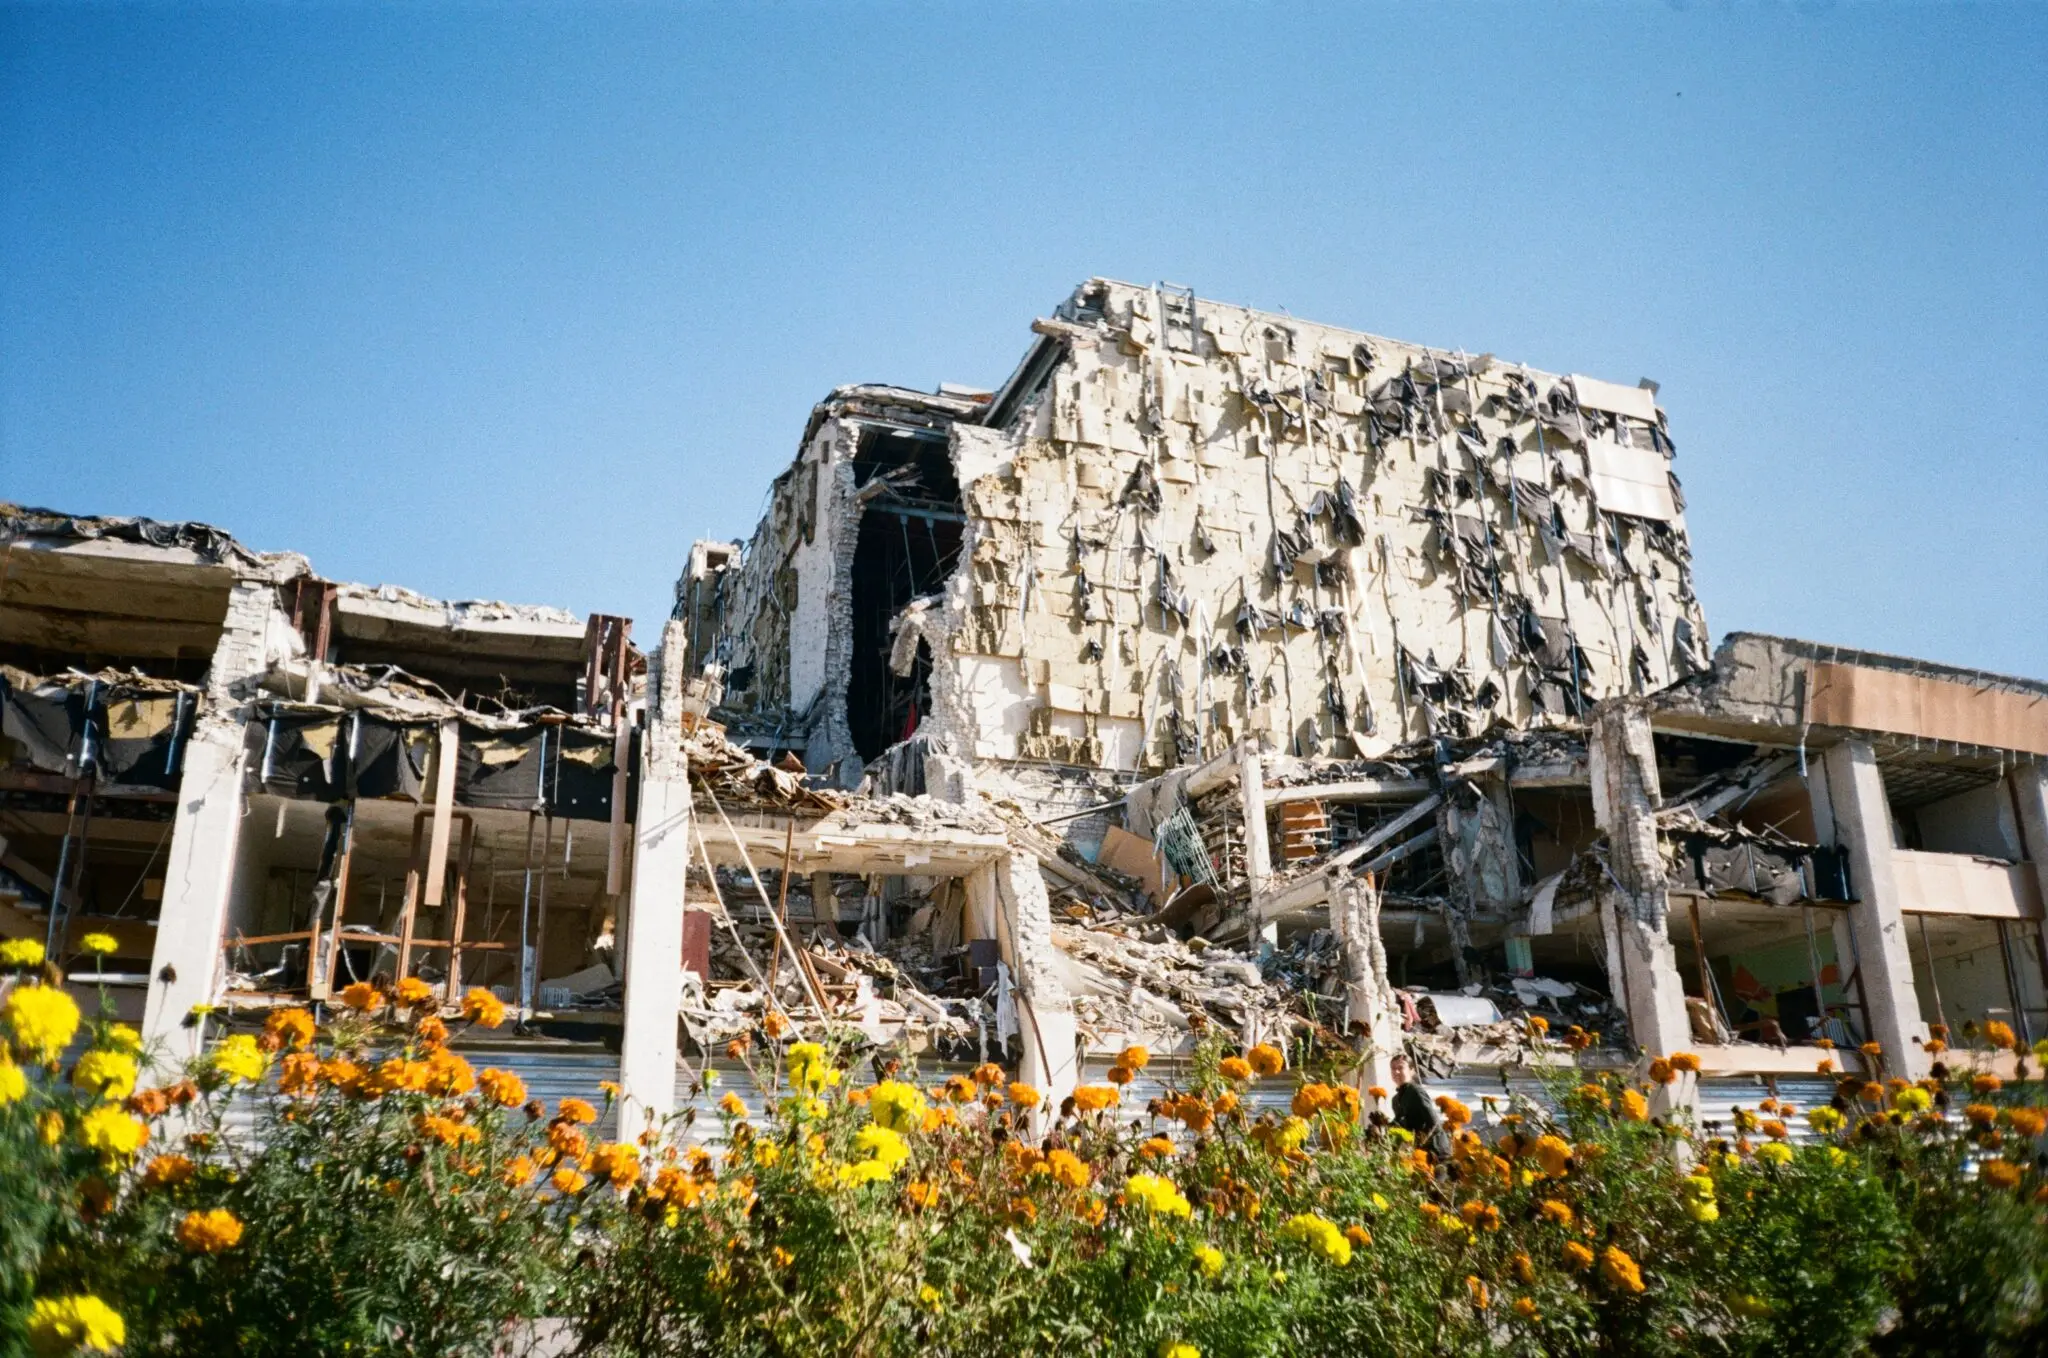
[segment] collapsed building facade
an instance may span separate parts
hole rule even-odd
[[[2048,685],[1738,632],[1709,654],[1665,417],[1654,392],[1202,301],[1185,290],[1090,280],[1047,317],[1000,390],[840,387],[815,409],[751,541],[694,544],[657,648],[636,650],[629,620],[331,582],[294,554],[256,553],[207,527],[0,509],[0,933],[44,939],[78,984],[106,988],[174,1056],[218,1029],[284,1004],[327,1003],[351,980],[426,979],[446,1003],[485,985],[516,1008],[525,1056],[570,1048],[615,1067],[632,1107],[666,1111],[720,1049],[769,1012],[938,1061],[1006,1059],[1057,1098],[1132,1040],[1172,1054],[1210,1024],[1252,1041],[1305,1033],[1357,1048],[1365,1084],[1403,1047],[1440,1083],[1498,1089],[1557,1059],[1624,1064],[1691,1049],[1704,1069],[1666,1092],[1706,1109],[1768,1082],[1812,1079],[1822,1048],[1877,1040],[1907,1070],[1933,1024],[2002,1018],[2029,1037],[2048,1034],[2041,917],[2048,867]],[[1575,1058],[1532,1036],[1531,1014],[1602,1038]],[[117,939],[88,975],[76,945],[88,930]]]

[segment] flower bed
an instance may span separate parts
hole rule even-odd
[[[1845,1081],[1831,1104],[1800,1110],[1766,1099],[1718,1138],[1649,1117],[1648,1085],[1560,1078],[1554,1107],[1443,1105],[1451,1152],[1441,1163],[1387,1122],[1385,1093],[1347,1084],[1349,1051],[1231,1049],[1213,1033],[1200,1042],[1185,1085],[1120,1120],[1123,1085],[1148,1062],[1140,1048],[1057,1111],[994,1065],[929,1086],[886,1056],[849,1068],[832,1042],[767,1030],[728,1049],[771,1096],[768,1116],[751,1119],[737,1094],[710,1089],[675,1123],[620,1142],[598,1138],[615,1089],[542,1107],[509,1071],[475,1068],[450,1043],[504,1015],[478,991],[451,1033],[427,995],[356,990],[325,1025],[299,1010],[273,1014],[264,1035],[231,1035],[175,1080],[142,1088],[134,1033],[77,1009],[21,956],[1,1011],[11,1054],[0,1076],[0,1351],[154,1354],[516,1353],[542,1317],[559,1320],[575,1353],[616,1355],[1115,1353],[1187,1358],[1258,1354],[2038,1352],[2048,1317],[2048,1184],[2036,1155],[2047,1118],[2042,1082],[1971,1076],[1967,1051],[1925,1083]],[[256,1092],[258,1136],[221,1135],[225,1103]],[[1293,1092],[1288,1110],[1252,1114],[1246,1093],[1275,1081]],[[708,1146],[684,1146],[684,1120],[716,1119]],[[83,1022],[90,1041],[66,1069],[60,1058]],[[1653,1079],[1684,1078],[1682,1055],[1655,1069]],[[1053,1115],[1050,1136],[1027,1134],[1033,1112]]]

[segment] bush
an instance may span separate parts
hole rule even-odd
[[[1612,1077],[1560,1084],[1549,1103],[1473,1110],[1442,1099],[1454,1144],[1441,1165],[1387,1123],[1382,1095],[1346,1086],[1339,1052],[1228,1054],[1213,1035],[1199,1046],[1187,1087],[1124,1119],[1117,1085],[1081,1089],[1042,1142],[1026,1133],[1034,1093],[992,1065],[928,1088],[884,1054],[855,1074],[831,1046],[769,1038],[736,1047],[771,1101],[759,1122],[728,1095],[706,1128],[691,1113],[630,1143],[598,1139],[611,1095],[542,1109],[504,1072],[472,1070],[422,996],[349,992],[354,1008],[322,1029],[298,1010],[274,1015],[263,1036],[230,1036],[173,1084],[132,1090],[133,1035],[102,1017],[67,1072],[49,1046],[68,1000],[29,974],[6,1000],[13,1061],[0,1078],[0,1347],[10,1352],[468,1354],[518,1353],[550,1317],[586,1355],[963,1355],[1085,1352],[1215,1358],[1286,1354],[1827,1354],[2039,1351],[2048,1281],[2048,1186],[2033,1155],[2044,1123],[2038,1082],[1977,1091],[1962,1077],[1843,1090],[1830,1108],[1805,1111],[1823,1137],[1792,1145],[1795,1111],[1766,1099],[1721,1140],[1650,1119],[1641,1092]],[[1250,1115],[1243,1096],[1261,1078],[1293,1087],[1290,1113]],[[225,1113],[235,1097],[254,1099],[255,1128],[237,1133]],[[495,1003],[477,994],[467,1021],[495,1022]]]

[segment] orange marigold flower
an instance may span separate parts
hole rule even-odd
[[[2016,1046],[2016,1037],[2013,1028],[2002,1021],[1993,1020],[1984,1024],[1983,1033],[1986,1042],[1992,1047],[2002,1049],[2010,1049]]]
[[[1541,1317],[1535,1302],[1529,1297],[1524,1296],[1516,1299],[1512,1308],[1516,1316],[1525,1321],[1532,1322],[1539,1321]]]
[[[530,1182],[536,1171],[536,1164],[530,1155],[520,1154],[508,1160],[501,1171],[501,1180],[509,1186],[520,1187]]]
[[[1249,1062],[1241,1057],[1233,1056],[1222,1059],[1219,1063],[1218,1072],[1223,1078],[1237,1082],[1246,1082],[1252,1079],[1254,1073]]]
[[[1668,1085],[1674,1081],[1676,1073],[1671,1063],[1662,1057],[1651,1060],[1648,1070],[1649,1079],[1660,1085]]]
[[[1084,1086],[1076,1087],[1072,1096],[1076,1108],[1083,1112],[1094,1112],[1109,1108],[1118,1102],[1119,1092],[1114,1086]]]
[[[1145,1046],[1134,1044],[1125,1048],[1118,1056],[1117,1063],[1133,1071],[1143,1071],[1151,1059],[1149,1051]]]
[[[190,1181],[196,1175],[196,1165],[190,1158],[181,1154],[168,1153],[155,1156],[145,1168],[142,1178],[142,1186],[146,1189],[160,1189],[178,1186]]]
[[[558,1120],[573,1124],[590,1124],[595,1122],[598,1116],[595,1108],[588,1102],[579,1098],[569,1097],[561,1100],[558,1105]]]
[[[381,1005],[382,998],[374,986],[368,982],[358,981],[345,986],[339,996],[341,1002],[345,1007],[364,1013],[373,1011]]]
[[[743,1101],[737,1093],[728,1090],[721,1097],[718,1105],[722,1113],[734,1117],[742,1117],[746,1115],[746,1107]]]
[[[789,1030],[788,1019],[778,1011],[770,1010],[763,1016],[762,1027],[770,1039],[779,1039]]]
[[[1571,1208],[1560,1200],[1546,1199],[1539,1202],[1539,1214],[1543,1220],[1564,1227],[1570,1227],[1574,1220],[1574,1214]]]
[[[1367,1094],[1375,1100],[1382,1101],[1388,1098],[1389,1092],[1384,1086],[1374,1085],[1367,1089]]]
[[[1645,1121],[1648,1116],[1648,1104],[1642,1095],[1633,1089],[1622,1091],[1620,1095],[1621,1115],[1624,1119],[1631,1121]]]
[[[1675,1052],[1669,1058],[1674,1070],[1686,1073],[1699,1074],[1702,1068],[1701,1059],[1695,1052]]]
[[[1517,1280],[1526,1286],[1535,1282],[1535,1269],[1532,1257],[1526,1251],[1518,1251],[1511,1256],[1510,1266]]]
[[[1214,1101],[1213,1108],[1214,1114],[1219,1117],[1227,1117],[1237,1112],[1240,1106],[1239,1096],[1233,1092],[1225,1092]]]
[[[1564,1040],[1567,1047],[1574,1051],[1582,1051],[1592,1047],[1596,1037],[1578,1025],[1569,1025]]]
[[[231,1211],[217,1208],[203,1211],[189,1211],[175,1228],[174,1235],[179,1244],[191,1254],[212,1254],[235,1248],[244,1234],[244,1225]]]
[[[1005,1081],[1005,1072],[1001,1066],[991,1061],[976,1067],[970,1076],[976,1085],[991,1089]]]
[[[2014,1131],[2028,1138],[2039,1138],[2048,1127],[2048,1114],[2037,1108],[2010,1108],[2006,1114],[2007,1119]]]
[[[1007,1093],[1011,1102],[1021,1108],[1035,1108],[1041,1101],[1040,1092],[1033,1086],[1020,1082],[1012,1082],[1008,1085]]]
[[[1591,1248],[1578,1241],[1572,1241],[1565,1244],[1562,1251],[1564,1260],[1567,1266],[1574,1271],[1584,1271],[1590,1268],[1595,1261],[1595,1256]]]
[[[2022,1171],[2020,1167],[2008,1161],[2000,1159],[1982,1161],[1980,1173],[1985,1182],[1995,1188],[2002,1190],[2012,1189],[2020,1183],[2022,1176]]]
[[[465,993],[460,1005],[462,1016],[470,1022],[485,1028],[496,1028],[503,1023],[507,1014],[507,1006],[489,990],[475,986]]]
[[[1439,1095],[1435,1100],[1446,1124],[1454,1130],[1470,1123],[1472,1115],[1469,1107],[1450,1095]]]
[[[547,1138],[548,1145],[558,1156],[568,1159],[581,1158],[588,1150],[588,1137],[582,1130],[574,1125],[557,1121],[548,1127]]]
[[[414,1038],[423,1046],[430,1049],[438,1048],[446,1044],[449,1037],[449,1031],[444,1020],[437,1013],[427,1013],[420,1018],[414,1027]]]
[[[1363,1248],[1372,1245],[1372,1237],[1368,1230],[1361,1224],[1353,1223],[1345,1227],[1344,1232],[1345,1237],[1357,1248]]]
[[[1971,1103],[1964,1108],[1963,1112],[1966,1119],[1976,1126],[1988,1128],[1996,1121],[1998,1111],[1995,1106],[1979,1103]]]
[[[1475,1199],[1460,1205],[1460,1215],[1467,1225],[1475,1230],[1498,1231],[1501,1227],[1501,1217],[1497,1207]]]
[[[1146,1158],[1171,1158],[1175,1153],[1176,1148],[1170,1139],[1162,1135],[1155,1135],[1142,1142],[1137,1150],[1140,1156]]]
[[[562,1165],[555,1170],[550,1178],[550,1185],[559,1193],[565,1195],[574,1195],[580,1193],[588,1184],[587,1178],[574,1168],[568,1165]]]
[[[295,1050],[304,1050],[315,1037],[316,1025],[311,1014],[303,1008],[294,1008],[271,1011],[265,1019],[265,1033]]]
[[[1115,1085],[1124,1086],[1132,1083],[1135,1077],[1135,1072],[1129,1068],[1119,1064],[1113,1066],[1108,1070],[1106,1078]]]
[[[1075,1208],[1075,1216],[1089,1226],[1100,1226],[1106,1218],[1106,1203],[1100,1198],[1092,1195],[1083,1199]]]
[[[1053,1179],[1064,1187],[1077,1190],[1086,1188],[1090,1182],[1092,1173],[1088,1165],[1071,1152],[1064,1149],[1055,1149],[1046,1155],[1044,1163]]]
[[[1524,1019],[1531,1034],[1539,1038],[1547,1036],[1550,1025],[1547,1019],[1539,1015],[1533,1014],[1527,1014]]]
[[[400,1005],[406,1007],[417,1007],[430,1003],[434,996],[434,988],[426,982],[416,977],[406,977],[399,981],[396,988],[396,997]]]
[[[479,1086],[486,1097],[500,1106],[508,1109],[519,1106],[526,1100],[526,1089],[521,1078],[515,1072],[494,1068],[486,1068],[477,1077]]]
[[[1883,1053],[1882,1044],[1877,1041],[1873,1040],[1862,1043],[1859,1048],[1862,1055],[1872,1058],[1881,1057]]]
[[[636,1145],[621,1142],[601,1145],[595,1153],[592,1167],[599,1178],[619,1189],[629,1188],[639,1179],[641,1172],[640,1152]]]
[[[1291,1102],[1291,1110],[1297,1117],[1312,1118],[1325,1110],[1335,1106],[1341,1101],[1337,1092],[1332,1086],[1318,1082],[1303,1085],[1297,1089]]]
[[[1786,1140],[1790,1134],[1785,1123],[1776,1119],[1771,1119],[1763,1122],[1760,1129],[1770,1138],[1781,1141]]]
[[[1579,1085],[1574,1092],[1578,1098],[1603,1110],[1609,1108],[1611,1100],[1608,1091],[1601,1085],[1589,1082]]]
[[[293,1096],[313,1095],[318,1091],[321,1063],[316,1054],[304,1051],[294,1051],[283,1057],[279,1067],[278,1090],[283,1094]]]
[[[1257,1044],[1245,1056],[1253,1070],[1262,1077],[1269,1077],[1279,1074],[1285,1067],[1285,1058],[1280,1049],[1268,1044]]]
[[[1997,1092],[2002,1089],[2002,1082],[1999,1077],[1989,1074],[1981,1074],[1974,1077],[1971,1082],[1972,1092],[1978,1095],[1986,1095]]]
[[[1636,1263],[1626,1252],[1615,1246],[1608,1246],[1600,1252],[1601,1274],[1611,1286],[1633,1293],[1642,1293],[1646,1288]]]
[[[973,1081],[963,1076],[955,1075],[948,1078],[941,1087],[940,1092],[941,1096],[954,1103],[964,1103],[976,1098],[977,1087]]]
[[[445,1049],[437,1049],[426,1060],[427,1077],[426,1085],[429,1092],[451,1098],[466,1094],[476,1086],[476,1077],[470,1064],[461,1055]]]
[[[421,1134],[445,1146],[455,1146],[477,1142],[482,1138],[479,1129],[450,1117],[438,1114],[423,1114],[416,1120],[416,1125]]]

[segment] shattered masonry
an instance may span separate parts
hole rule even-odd
[[[213,527],[0,509],[0,934],[39,938],[78,976],[83,933],[112,933],[117,952],[93,978],[173,1051],[202,1040],[194,1004],[232,1027],[363,979],[496,989],[521,1015],[504,1061],[614,1060],[632,1111],[670,1108],[679,1079],[774,1012],[939,1062],[1001,1059],[1057,1098],[1134,1040],[1172,1059],[1207,1024],[1247,1041],[1311,1039],[1356,1050],[1364,1084],[1404,1049],[1440,1088],[1534,1091],[1525,1069],[1573,1029],[1580,1062],[1621,1065],[1692,1049],[1703,1065],[1659,1096],[1708,1116],[1766,1082],[1806,1103],[1828,1096],[1815,1069],[1877,1039],[1893,1073],[1913,1073],[1938,1026],[1996,1019],[2048,1036],[2041,898],[2048,889],[2048,684],[1741,632],[1708,655],[1664,414],[1653,391],[1385,340],[1150,288],[1093,279],[1055,309],[1001,390],[841,386],[815,409],[751,542],[694,544],[656,650],[642,654],[627,619],[325,581],[302,556],[251,551]]]

